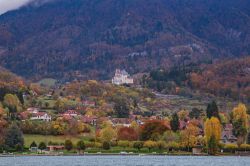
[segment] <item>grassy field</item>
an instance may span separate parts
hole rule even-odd
[[[50,78],[46,78],[41,80],[38,82],[38,84],[50,87],[54,86],[56,84],[57,80]]]
[[[47,143],[51,141],[52,142],[60,143],[64,143],[65,141],[65,140],[69,139],[74,143],[72,144],[76,144],[79,140],[83,139],[82,137],[78,136],[72,137],[74,136],[55,136],[47,135],[49,136],[41,135],[32,135],[26,134],[24,135],[25,147],[29,147],[32,142],[35,141],[38,145],[40,142],[44,142]]]

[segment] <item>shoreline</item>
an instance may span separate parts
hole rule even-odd
[[[110,153],[99,153],[101,154],[93,153],[89,153],[87,154],[15,154],[11,155],[7,154],[7,155],[0,154],[0,158],[9,157],[59,157],[70,156],[75,157],[79,156],[77,157],[83,156],[81,157],[88,156],[188,156],[193,157],[206,156],[208,157],[213,155],[203,154],[143,154],[145,153],[137,154],[128,154]],[[237,157],[250,157],[250,154],[244,155],[240,154],[219,154],[212,157],[222,157],[226,156]]]

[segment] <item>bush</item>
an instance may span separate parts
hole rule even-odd
[[[73,144],[71,140],[66,140],[65,142],[65,146],[64,144],[66,150],[68,151],[72,150],[73,146]]]
[[[180,145],[178,143],[174,142],[171,142],[166,145],[169,149],[170,151],[175,150],[179,150],[180,149]]]
[[[145,144],[141,141],[137,141],[135,142],[134,142],[133,146],[136,150],[137,148],[139,152],[142,147],[143,149],[143,144]]]
[[[124,148],[129,147],[129,141],[119,141],[118,143],[118,147],[119,146]]]
[[[88,142],[85,144],[87,148],[91,148],[95,147],[95,142]]]
[[[144,142],[143,148],[144,147],[149,149],[149,152],[152,148],[156,148],[157,147],[157,143],[154,141],[149,141],[151,140]]]
[[[112,147],[118,146],[118,142],[116,141],[111,141],[110,144]]]
[[[87,149],[86,148],[86,147],[83,141],[81,140],[77,142],[77,148],[79,151]]]
[[[250,151],[250,144],[241,144],[239,150],[244,151]]]
[[[97,148],[101,148],[102,146],[102,144],[98,142],[95,142],[94,147]]]
[[[157,144],[157,146],[159,150],[164,150],[162,149],[166,148],[166,143],[163,141],[158,141]]]
[[[239,147],[235,144],[225,144],[224,149],[224,151],[234,153],[238,148]]]
[[[105,150],[109,150],[110,148],[110,143],[106,141],[104,141],[103,144],[103,149]]]

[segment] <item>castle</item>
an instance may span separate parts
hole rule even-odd
[[[112,80],[112,84],[118,85],[127,84],[133,84],[134,82],[133,78],[131,78],[129,74],[124,70],[116,69],[115,75]]]

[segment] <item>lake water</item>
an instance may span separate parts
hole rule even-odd
[[[44,157],[4,157],[0,158],[0,166],[250,166],[250,157],[211,157],[189,156],[72,156]]]

